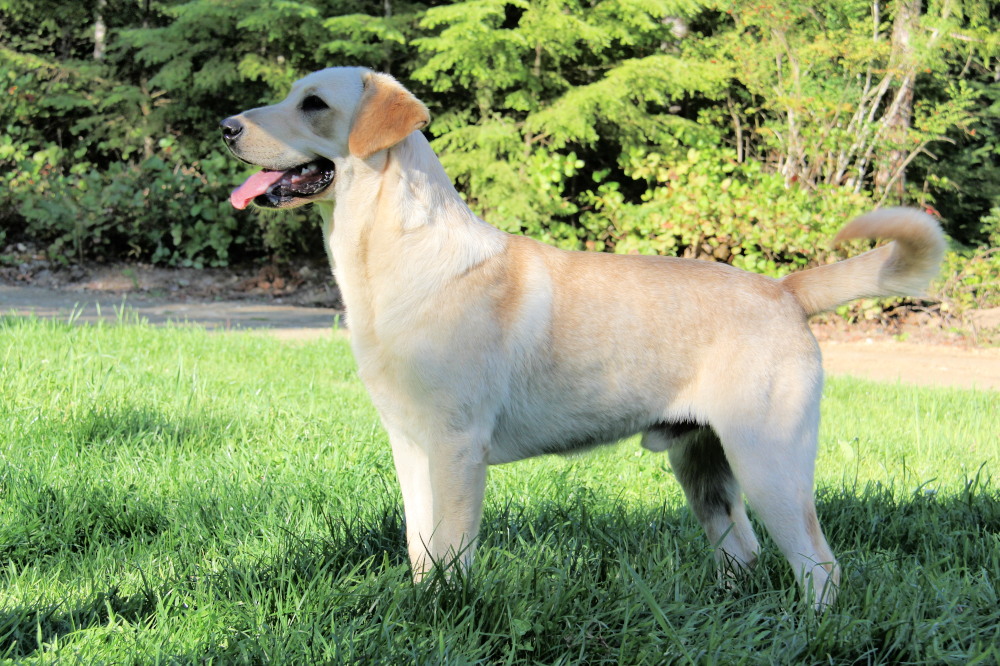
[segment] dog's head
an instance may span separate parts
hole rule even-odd
[[[232,193],[230,200],[236,208],[243,209],[251,203],[268,208],[287,208],[333,197],[333,183],[348,159],[366,159],[397,144],[412,132],[425,126],[430,119],[426,107],[390,76],[361,68],[331,68],[311,74],[296,82],[286,99],[275,105],[256,108],[223,120],[221,124],[224,139],[232,153],[245,162],[262,168]]]

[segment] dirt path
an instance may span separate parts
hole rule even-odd
[[[897,342],[890,339],[875,341],[821,341],[824,369],[830,375],[848,375],[876,380],[921,385],[931,385],[1000,390],[1000,348],[966,348],[940,345]]]
[[[179,300],[89,291],[72,291],[29,286],[0,285],[0,315],[52,317],[90,324],[100,319],[114,321],[123,313],[128,317],[135,315],[157,325],[169,322],[192,323],[219,330],[262,329],[284,340],[307,340],[333,335],[343,313],[333,308],[296,306],[269,300]],[[870,338],[857,341],[830,340],[821,342],[826,370],[831,375],[841,374],[892,382],[1000,390],[1000,348],[973,348],[933,344],[896,342],[891,338]]]
[[[181,300],[97,292],[56,290],[38,287],[20,287],[0,284],[0,314],[33,315],[43,318],[71,319],[79,323],[93,323],[99,320],[116,321],[122,312],[126,317],[137,316],[157,325],[169,323],[194,323],[210,329],[263,329],[277,331],[299,330],[314,331],[331,330],[343,312],[334,308],[296,306],[270,300],[251,299],[239,300]]]

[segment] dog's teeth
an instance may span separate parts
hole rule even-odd
[[[316,171],[318,167],[315,163],[311,163],[303,168],[301,172],[302,175],[307,175],[311,174]]]

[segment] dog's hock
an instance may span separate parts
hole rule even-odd
[[[372,73],[365,76],[364,91],[349,134],[348,144],[351,155],[364,159],[401,141],[414,131],[421,129],[429,123],[429,112],[421,102],[388,74]]]

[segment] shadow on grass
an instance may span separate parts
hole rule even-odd
[[[138,389],[131,394],[112,398],[96,397],[89,402],[73,403],[56,414],[41,413],[19,429],[15,441],[8,442],[18,450],[41,448],[50,455],[68,449],[72,452],[94,449],[105,459],[112,459],[120,452],[132,455],[135,451],[161,448],[169,452],[189,447],[194,450],[224,445],[234,437],[234,426],[252,432],[266,431],[266,424],[258,417],[242,410],[224,411],[215,408],[210,412],[183,404],[176,407],[178,413],[171,413],[155,406],[144,404],[144,396]],[[151,399],[164,396],[161,390],[151,395]],[[183,399],[186,394],[182,391],[177,394]]]
[[[141,593],[123,596],[117,586],[95,594],[71,608],[64,603],[43,603],[0,610],[0,659],[29,657],[43,646],[71,633],[106,625],[112,616],[133,625],[151,627],[164,612],[168,615],[189,612],[189,604],[179,599],[195,600],[196,605],[219,604],[231,607],[243,607],[245,602],[264,617],[278,617],[286,601],[279,592],[288,588],[290,582],[342,576],[363,579],[370,578],[394,569],[401,571],[406,562],[405,536],[401,515],[396,506],[386,504],[359,516],[330,518],[327,523],[332,535],[324,540],[305,539],[287,533],[274,558],[207,572],[199,571],[197,563],[191,566],[198,573],[156,583],[147,580]],[[345,611],[342,603],[335,607],[338,613]]]
[[[81,414],[72,418],[34,421],[21,438],[25,447],[38,447],[47,458],[54,452],[66,459],[73,459],[81,450],[97,450],[84,466],[74,466],[64,471],[43,466],[0,466],[0,494],[9,517],[0,527],[0,557],[18,565],[35,564],[46,557],[87,552],[91,545],[135,539],[151,539],[173,529],[169,499],[160,488],[142,482],[144,475],[119,470],[137,468],[152,456],[173,455],[184,449],[211,449],[233,438],[232,421],[212,415],[190,414],[176,418],[145,406],[105,404],[81,409]],[[54,448],[51,442],[62,442]]]
[[[230,419],[223,419],[215,415],[198,412],[181,415],[169,415],[155,408],[139,405],[113,404],[96,404],[78,417],[66,430],[67,438],[78,446],[87,447],[106,445],[136,448],[163,446],[173,448],[191,444],[206,446],[223,442],[232,437],[231,427],[234,422],[246,422],[245,415],[235,415]]]
[[[218,606],[217,625],[208,626],[203,650],[179,659],[197,661],[208,658],[263,661],[284,655],[304,659],[329,641],[345,640],[338,654],[364,660],[384,641],[405,641],[405,627],[474,626],[485,654],[500,660],[520,650],[538,660],[555,659],[580,638],[573,628],[581,618],[608,612],[605,606],[634,607],[633,624],[665,611],[674,624],[700,622],[706,605],[723,605],[730,620],[762,604],[770,615],[795,593],[784,589],[792,576],[769,540],[764,540],[765,555],[750,587],[736,597],[716,585],[708,547],[686,508],[636,507],[594,493],[527,506],[513,503],[488,508],[483,523],[481,550],[471,575],[432,576],[430,585],[409,585],[404,528],[399,506],[387,493],[326,519],[328,535],[320,540],[288,533],[267,558],[201,574],[197,562],[187,564],[188,575],[149,583],[140,593],[123,597],[114,586],[69,609],[62,604],[25,605],[0,612],[0,658],[30,657],[43,645],[68,634],[107,624],[112,614],[142,628],[190,611],[188,602],[205,610]],[[988,538],[1000,529],[1000,500],[988,484],[973,481],[958,494],[901,493],[874,484],[860,491],[822,491],[818,504],[828,533],[850,576],[854,560],[871,563],[883,558],[909,560],[899,575],[913,570],[923,557],[946,558],[956,577],[998,564]],[[895,625],[867,633],[868,649],[887,650],[902,659],[917,656],[917,642],[901,643]],[[618,616],[595,620],[603,645],[586,647],[613,657],[626,630]],[[536,614],[531,622],[519,620],[524,608],[536,610],[546,604],[575,613],[573,618]],[[648,582],[660,607],[641,600],[626,570]],[[382,654],[403,654],[406,646],[394,645]],[[372,637],[365,649],[357,638],[366,632]]]
[[[29,657],[43,645],[73,632],[106,625],[112,614],[128,622],[141,623],[153,617],[157,603],[155,595],[147,594],[125,597],[119,596],[117,589],[113,588],[109,591],[96,594],[90,599],[70,609],[66,609],[63,604],[50,604],[38,606],[24,606],[0,611],[0,658],[15,659]]]
[[[910,493],[878,483],[869,483],[863,488],[821,489],[816,497],[820,518],[832,547],[839,553],[852,550],[889,551],[904,555],[956,552],[964,545],[979,543],[1000,534],[1000,489],[993,487],[983,465],[973,477],[967,477],[961,490],[939,493],[925,485]]]
[[[799,607],[799,595],[787,564],[767,538],[759,568],[732,590],[717,584],[709,546],[685,507],[630,507],[611,498],[585,494],[528,507],[513,503],[489,509],[484,518],[481,549],[471,575],[432,576],[430,584],[408,586],[400,517],[389,505],[329,541],[295,550],[294,570],[308,576],[319,567],[351,581],[331,580],[330,591],[292,633],[278,612],[269,617],[267,628],[251,624],[223,647],[205,646],[220,661],[246,658],[262,662],[297,653],[319,663],[334,655],[339,663],[448,662],[435,646],[450,639],[467,643],[452,645],[454,659],[499,663],[555,663],[577,653],[587,661],[641,663],[625,644],[634,626],[657,656],[649,663],[694,663],[709,634],[731,642],[717,654],[719,663],[766,646],[764,661],[801,658],[804,663],[853,662],[933,662],[936,654],[922,633],[928,627],[952,623],[968,654],[988,644],[995,608],[973,598],[978,572],[995,570],[1000,563],[989,536],[996,529],[997,495],[986,486],[972,483],[959,495],[899,494],[874,485],[855,495],[826,493],[820,498],[821,510],[839,533],[856,535],[858,541],[844,544],[844,563],[851,577],[842,612],[816,617]],[[869,521],[922,523],[926,545],[915,549],[902,525],[871,540],[866,533]],[[891,598],[874,606],[857,606],[868,595],[889,592]],[[938,601],[941,593],[953,595],[954,610]],[[396,547],[387,562],[379,552],[383,547]]]
[[[136,489],[122,489],[97,486],[82,488],[59,488],[44,483],[20,488],[14,497],[4,498],[9,506],[16,503],[17,522],[5,526],[0,543],[0,557],[15,565],[25,566],[34,565],[40,560],[50,556],[71,553],[84,553],[93,545],[129,539],[150,539],[170,529],[170,523],[162,507],[145,497]]]

